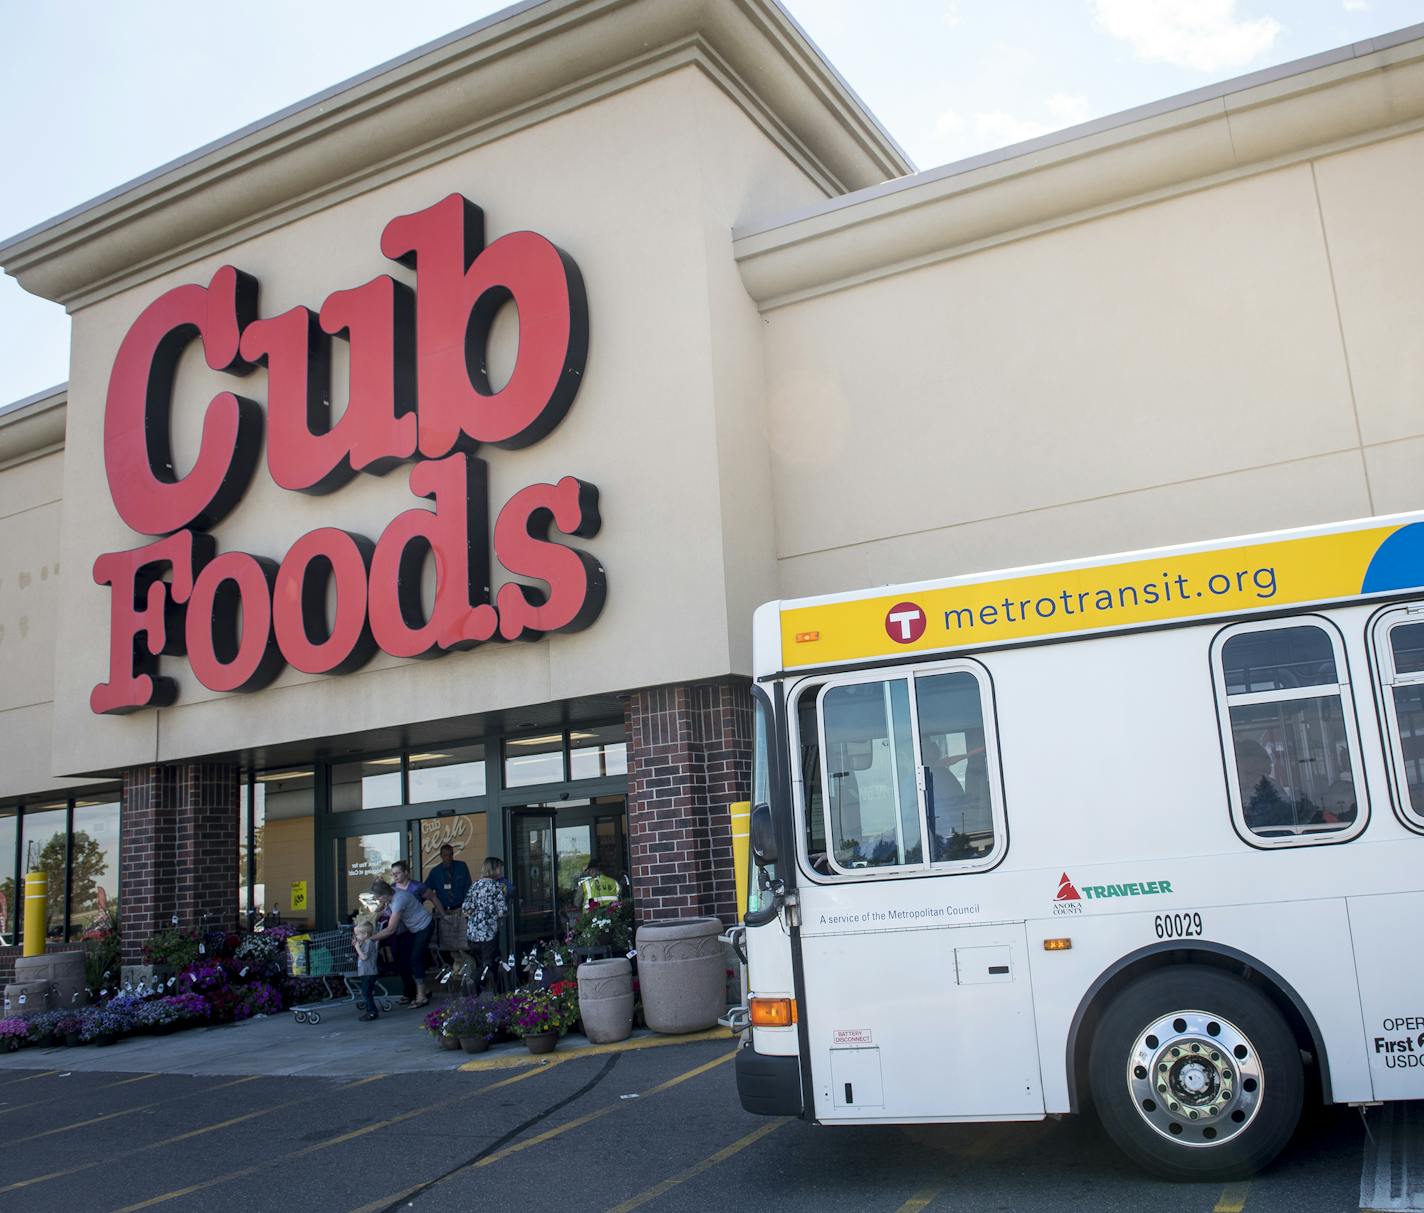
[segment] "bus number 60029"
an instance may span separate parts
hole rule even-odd
[[[1188,913],[1160,914],[1155,916],[1154,921],[1155,932],[1158,939],[1199,936],[1203,935],[1203,923],[1201,913]]]

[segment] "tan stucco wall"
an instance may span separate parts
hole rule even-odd
[[[750,214],[805,204],[824,195],[700,71],[686,67],[364,194],[75,312],[65,479],[64,564],[87,572],[100,552],[139,546],[109,503],[101,452],[102,406],[112,360],[128,324],[151,299],[180,282],[205,282],[218,265],[231,262],[260,279],[260,314],[273,315],[300,303],[316,309],[329,291],[358,285],[379,273],[406,274],[379,255],[379,234],[386,221],[460,191],[484,209],[488,239],[519,228],[542,232],[578,260],[588,291],[591,337],[584,384],[568,416],[548,438],[522,451],[488,450],[492,512],[524,485],[573,473],[600,486],[603,532],[584,544],[608,569],[609,594],[603,615],[588,631],[525,645],[492,645],[425,663],[378,657],[359,674],[315,679],[288,669],[268,690],[249,696],[216,696],[200,686],[180,661],[164,660],[163,672],[178,677],[181,697],[172,709],[98,718],[88,710],[89,691],[107,672],[108,591],[79,576],[60,608],[53,770],[86,771],[213,753],[216,738],[225,750],[451,717],[748,669],[745,621],[752,602],[775,594],[768,463],[759,458],[760,320],[728,257],[729,230]],[[381,478],[364,476],[325,498],[286,493],[272,485],[263,467],[239,508],[214,531],[220,546],[280,558],[297,536],[330,524],[376,537],[393,516],[416,503],[407,487],[408,467]],[[236,381],[208,371],[192,346],[180,367],[174,445],[180,473],[192,464],[206,400]],[[266,372],[258,370],[235,389],[264,400]]]
[[[70,785],[68,781],[51,778],[48,761],[55,677],[57,618],[60,594],[61,489],[64,457],[61,451],[25,460],[0,470],[0,798],[45,792]]]
[[[1424,449],[1424,237],[1411,219],[1424,177],[1424,135],[1413,134],[1112,214],[766,311],[765,335],[781,593],[793,596],[1421,508],[1424,495],[1410,457]]]

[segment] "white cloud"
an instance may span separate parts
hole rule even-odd
[[[1059,129],[1079,124],[1087,120],[1089,116],[1089,108],[1086,98],[1060,93],[1051,95],[1047,98],[1047,109]]]
[[[941,112],[937,117],[934,126],[936,136],[941,137],[959,134],[964,130],[966,123],[963,115],[953,110]]]
[[[1127,42],[1139,58],[1207,72],[1244,67],[1270,48],[1283,27],[1271,16],[1247,19],[1236,16],[1237,0],[1094,0],[1095,16],[1100,27],[1111,36]],[[1365,0],[1344,0],[1347,7]]]
[[[961,17],[959,4],[958,0],[947,0],[943,12],[943,22],[946,28],[953,29],[959,25]]]
[[[1370,6],[1369,0],[1343,0],[1343,7],[1346,12],[1355,13],[1369,12]]]

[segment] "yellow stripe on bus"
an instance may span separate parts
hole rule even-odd
[[[1235,614],[1359,597],[1372,558],[1397,525],[1210,550],[1167,554],[1129,562],[1067,569],[921,590],[907,589],[860,599],[783,609],[780,622],[783,665],[787,669],[947,650],[1227,614]]]

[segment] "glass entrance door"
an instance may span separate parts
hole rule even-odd
[[[600,797],[593,800],[526,807],[512,811],[511,849],[515,902],[512,912],[516,950],[523,956],[535,942],[562,939],[578,914],[578,887],[591,860],[597,860],[604,874],[613,877],[627,890],[624,805],[623,797]]]
[[[517,810],[512,815],[512,877],[515,893],[515,903],[512,913],[516,950],[521,956],[528,946],[539,939],[553,939],[557,933],[556,863],[554,813],[542,810]]]

